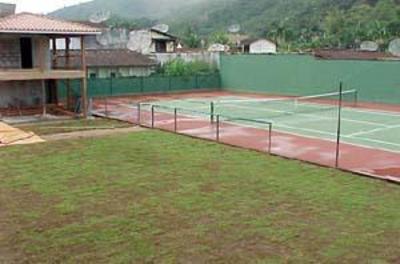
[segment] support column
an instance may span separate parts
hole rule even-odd
[[[42,116],[45,117],[47,113],[47,98],[46,89],[45,80],[41,80],[42,94]]]
[[[56,37],[52,37],[52,65],[51,69],[57,69],[58,67],[57,62],[58,64],[57,49],[57,39]],[[51,83],[52,99],[51,98],[52,102],[50,103],[54,103],[57,105],[59,104],[58,93],[58,80],[52,80]]]
[[[65,41],[66,46],[65,53],[65,61],[66,69],[69,70],[70,70],[70,38],[66,36]],[[66,106],[68,110],[72,109],[72,101],[71,82],[68,78],[66,81],[67,99],[67,106]]]
[[[83,77],[81,83],[81,107],[84,119],[85,117],[86,119],[88,115],[87,98],[87,69],[86,62],[84,36],[81,36],[81,65],[83,73]]]

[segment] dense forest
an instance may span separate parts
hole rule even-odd
[[[241,24],[241,33],[254,37],[267,37],[277,42],[281,50],[290,50],[320,47],[333,47],[348,48],[357,47],[361,41],[369,40],[378,42],[383,50],[389,41],[394,38],[400,36],[400,0],[185,0],[115,0],[111,2],[103,0],[96,0],[77,7],[72,7],[57,11],[53,15],[77,19],[83,19],[95,10],[111,10],[113,17],[108,23],[115,24],[129,24],[133,27],[141,27],[159,23],[167,23],[171,25],[172,32],[182,37],[188,45],[194,47],[199,46],[201,39],[228,41],[226,34],[229,26],[233,24]]]

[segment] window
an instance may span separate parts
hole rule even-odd
[[[32,69],[33,67],[32,41],[31,38],[21,38],[20,40],[20,44],[21,64],[21,68],[24,69]]]
[[[156,40],[155,43],[155,48],[157,53],[163,53],[167,52],[167,42],[165,41],[160,40]]]
[[[110,77],[112,78],[116,78],[116,73],[115,72],[111,72]]]
[[[90,79],[94,79],[97,78],[97,74],[95,73],[90,73],[89,77]]]

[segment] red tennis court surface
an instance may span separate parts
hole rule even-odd
[[[342,143],[341,147],[339,168],[345,170],[377,178],[400,183],[400,153],[364,147]],[[143,125],[148,127],[152,126],[151,112],[147,110],[142,110],[139,118],[137,103],[193,98],[211,98],[221,96],[227,96],[238,95],[238,93],[225,92],[190,93],[138,96],[102,99],[94,99],[93,104],[93,112],[97,115],[104,116]],[[331,141],[284,133],[273,130],[271,137],[271,154],[330,167],[335,167],[336,159],[336,143]],[[156,111],[154,118],[154,127],[160,129],[178,133],[209,140],[217,140],[216,125],[204,118],[178,114],[175,128],[175,119],[172,113]],[[222,122],[220,126],[220,135],[219,139],[221,143],[264,152],[269,152],[269,130]],[[400,112],[400,106],[361,103],[357,107],[364,108]],[[250,97],[267,97],[264,95],[239,93]]]

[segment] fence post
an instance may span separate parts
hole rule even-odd
[[[155,113],[155,108],[153,104],[151,107],[151,128],[154,128],[155,122],[155,115],[154,111]]]
[[[339,95],[338,114],[338,118],[337,133],[336,152],[336,159],[335,164],[336,168],[339,168],[340,153],[341,129],[341,117],[342,113],[343,97],[343,84],[344,83],[340,82],[339,91]]]
[[[108,98],[106,95],[104,99],[105,99],[105,114],[107,118],[108,116]]]
[[[176,134],[178,129],[177,118],[177,108],[175,108],[174,111],[174,131]]]
[[[216,117],[216,139],[218,143],[220,140],[220,117],[218,114]]]
[[[268,153],[271,154],[272,148],[272,125],[270,122],[269,127],[269,132],[268,147]]]
[[[215,107],[214,102],[211,102],[210,105],[210,119],[212,125],[214,123],[215,115]]]
[[[137,105],[137,123],[140,127],[141,123],[141,106],[140,101]]]

